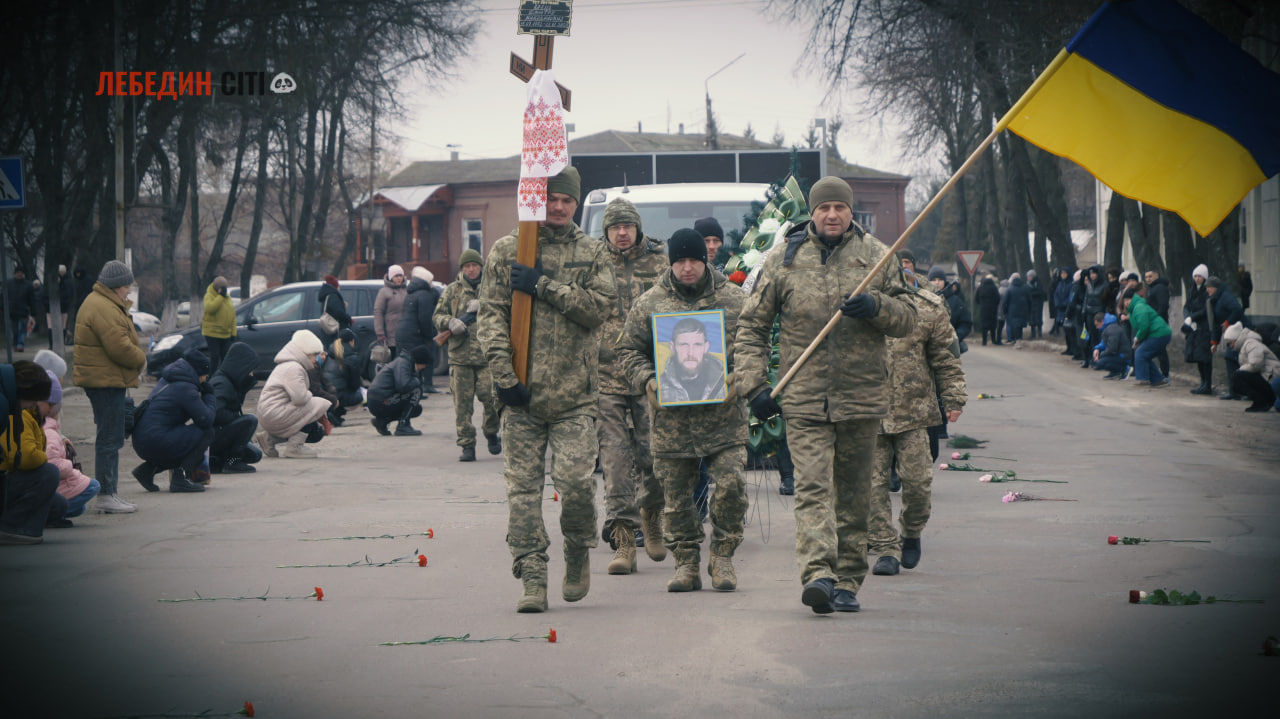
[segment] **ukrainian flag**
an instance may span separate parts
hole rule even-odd
[[[1171,0],[1131,0],[1106,4],[1085,25],[995,129],[1008,129],[1051,153],[1072,159],[1120,194],[1178,213],[1203,236],[1212,231],[1251,189],[1280,171],[1280,75],[1268,70],[1195,15]]]

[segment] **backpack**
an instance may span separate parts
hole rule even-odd
[[[153,398],[161,393],[171,385],[167,384],[135,407],[133,405],[131,397],[126,397],[124,425],[126,438],[131,436],[136,426],[141,422],[146,410],[149,406]]]

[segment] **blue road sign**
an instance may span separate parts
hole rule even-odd
[[[25,193],[23,163],[23,159],[17,156],[0,157],[0,209],[20,209],[25,207]]]

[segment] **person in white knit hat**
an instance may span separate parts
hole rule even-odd
[[[311,394],[308,370],[316,365],[318,356],[323,352],[323,346],[319,338],[310,330],[298,330],[274,358],[276,365],[262,391],[257,404],[257,414],[260,430],[255,437],[267,457],[313,458],[318,455],[314,449],[304,446],[309,436],[304,427],[320,420],[330,408],[331,402]],[[276,445],[288,441],[284,451],[277,453]]]
[[[419,266],[412,269],[408,290],[396,334],[397,354],[409,353],[416,347],[427,347],[430,359],[426,368],[420,375],[424,393],[438,393],[431,383],[437,361],[437,346],[434,340],[436,332],[433,321],[433,315],[441,294],[433,284],[434,277],[427,268]]]
[[[1210,297],[1205,286],[1210,272],[1205,264],[1200,264],[1192,272],[1194,288],[1188,292],[1183,305],[1185,319],[1181,330],[1184,335],[1184,358],[1186,362],[1196,364],[1201,382],[1197,388],[1191,390],[1191,394],[1208,395],[1213,394],[1212,383],[1212,350],[1211,345],[1213,321]]]

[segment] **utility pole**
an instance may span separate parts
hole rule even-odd
[[[706,143],[707,147],[713,150],[718,150],[718,134],[713,115],[711,99],[709,95],[709,80],[741,59],[746,53],[744,52],[705,78],[704,83],[704,87],[706,110]]]

